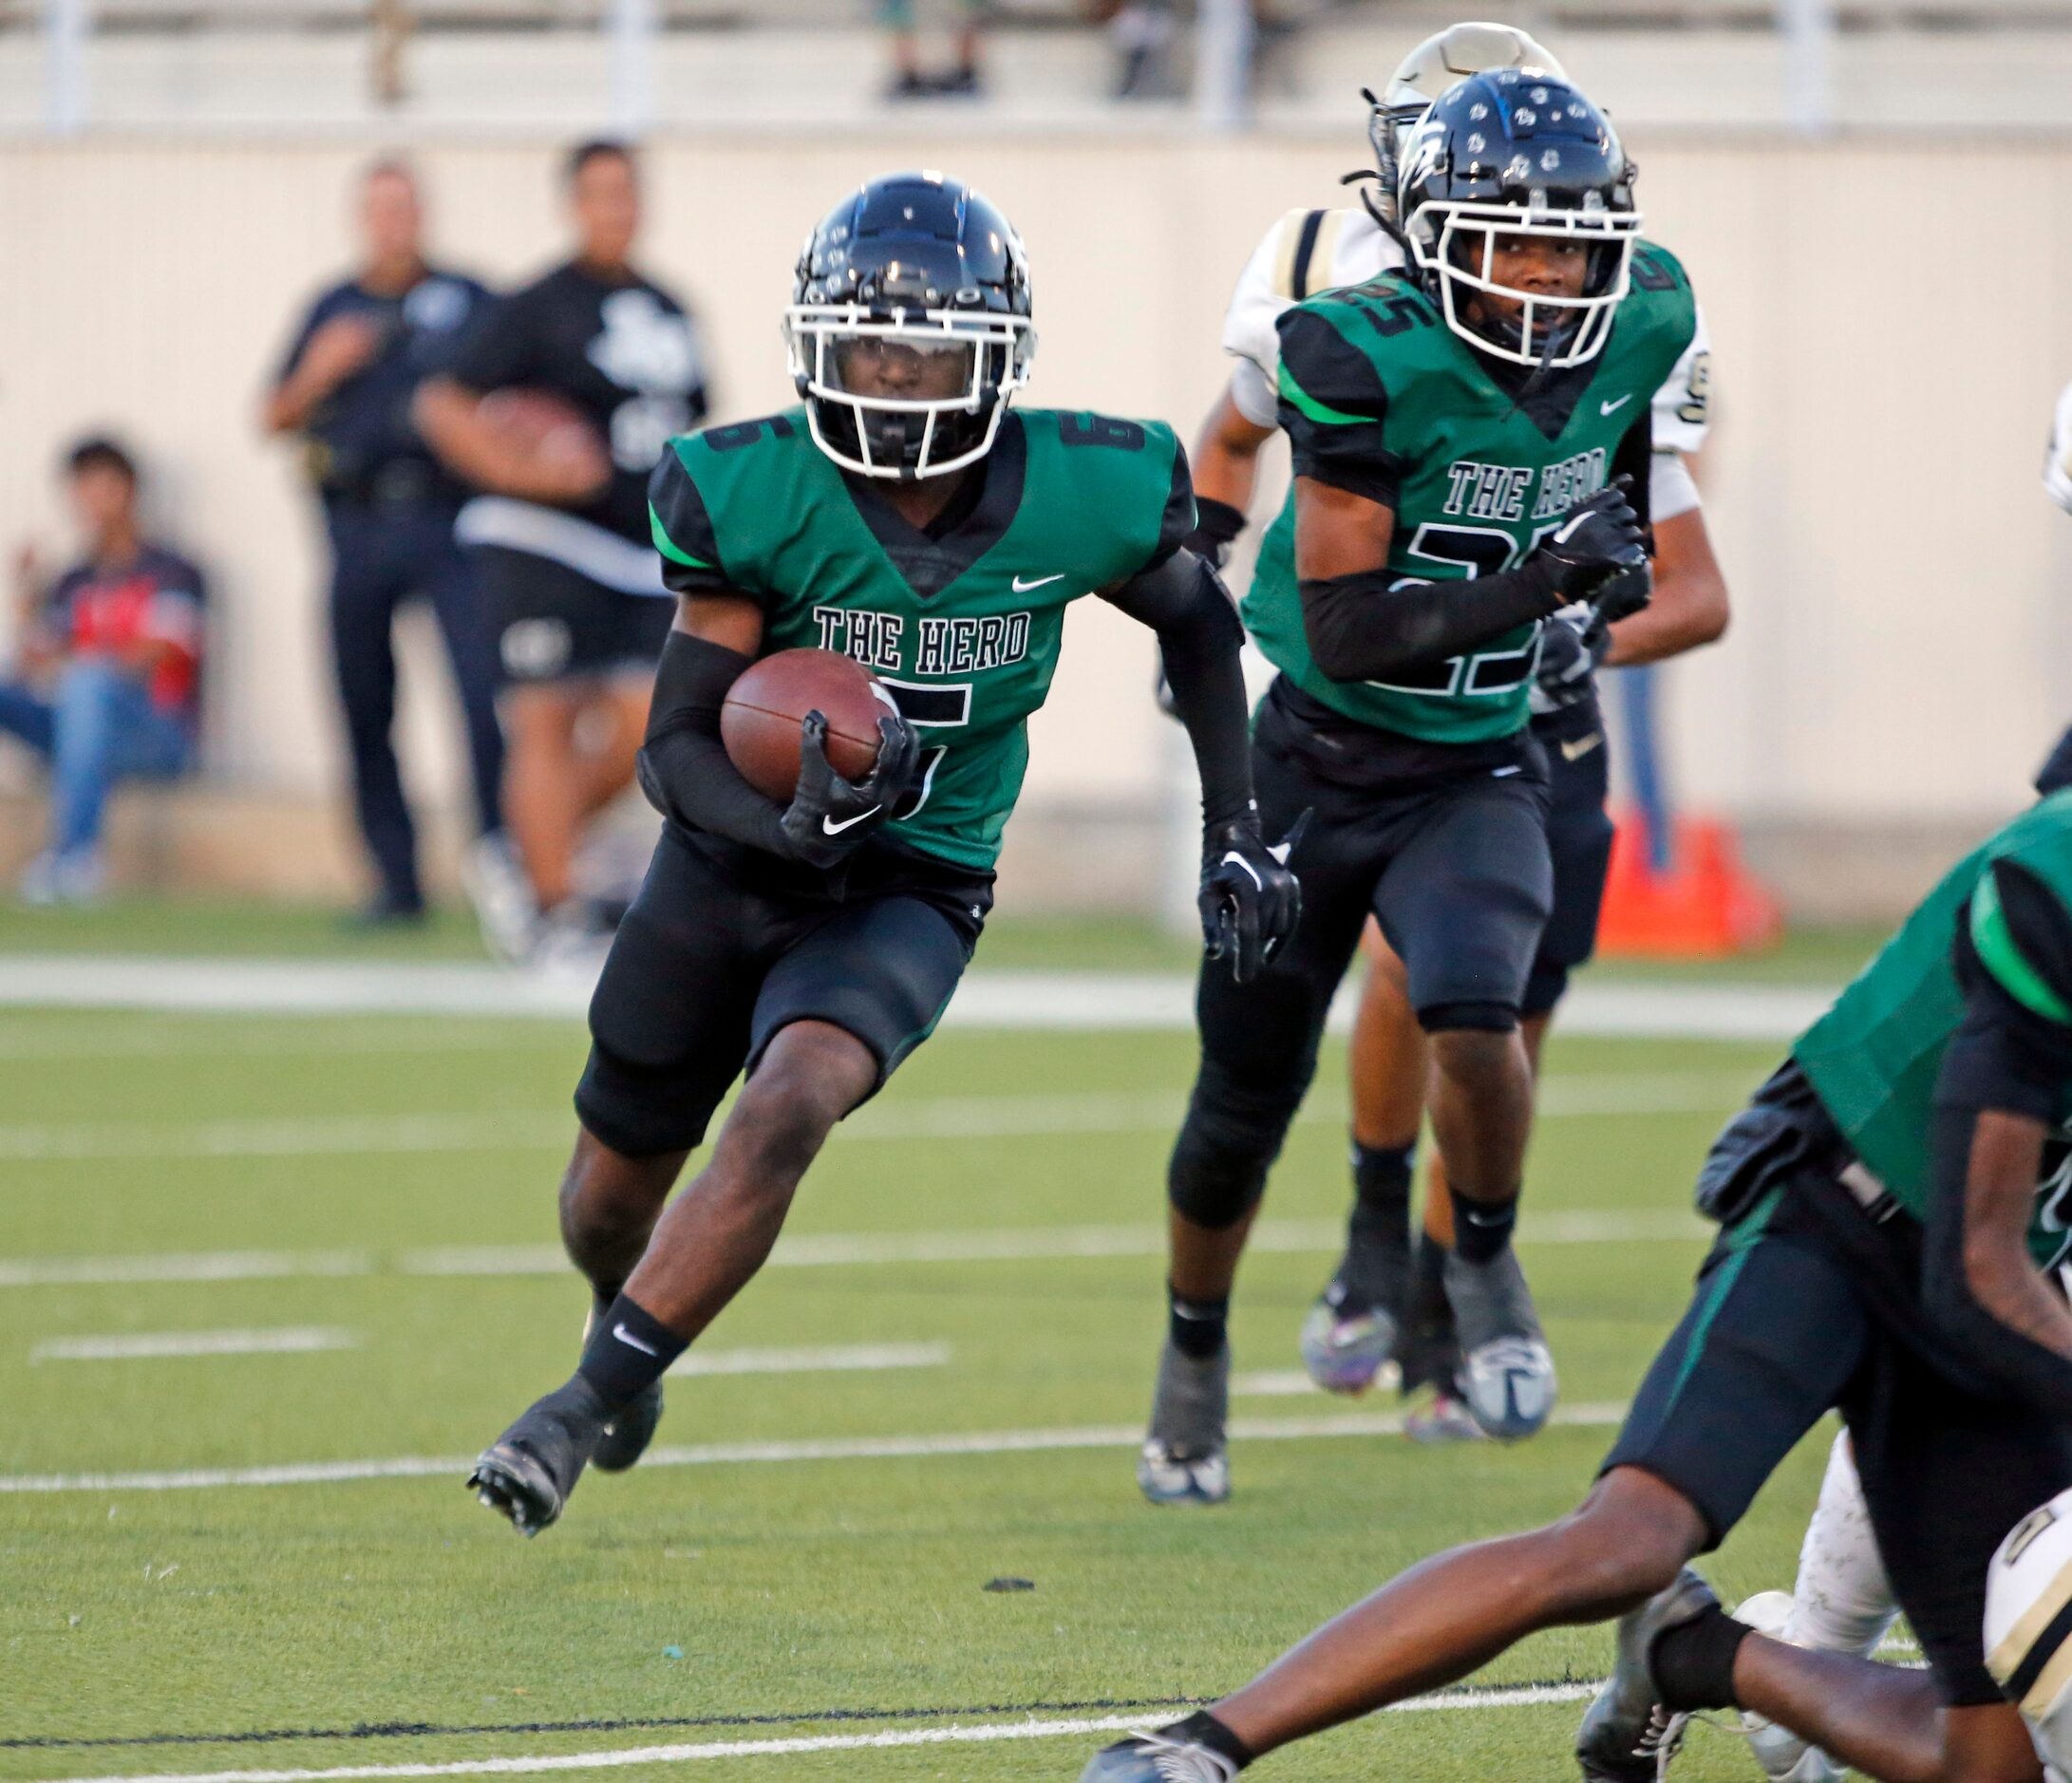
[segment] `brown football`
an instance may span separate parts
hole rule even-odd
[[[759,659],[732,684],[722,710],[722,738],[730,760],[747,780],[767,798],[788,802],[795,792],[800,770],[802,721],[809,712],[819,710],[827,721],[826,754],[835,771],[849,779],[859,779],[873,769],[879,746],[878,718],[894,709],[890,698],[870,670],[846,654],[817,648],[792,648]]]

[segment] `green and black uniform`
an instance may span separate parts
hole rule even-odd
[[[1791,1448],[1831,1408],[1842,1411],[1893,1587],[1952,1703],[1987,1703],[2000,1697],[1980,1658],[1985,1581],[1990,1554],[2016,1521],[2072,1483],[2072,1366],[2002,1326],[1968,1295],[1962,1266],[1964,1184],[1972,1123],[1980,1109],[2023,1115],[2049,1126],[2028,1239],[2039,1269],[2065,1261],[2072,1106],[2072,792],[2043,799],[1953,868],[1831,1009],[1795,1042],[1788,1060],[1718,1139],[1700,1177],[1700,1206],[1724,1223],[1689,1311],[1651,1368],[1607,1467],[1634,1465],[1664,1477],[1698,1507],[1720,1541]]]
[[[1427,1029],[1515,1026],[1553,896],[1544,758],[1527,730],[1540,622],[1518,624],[1469,652],[1403,669],[1385,682],[1332,680],[1311,653],[1295,567],[1295,495],[1265,537],[1242,614],[1254,642],[1279,671],[1255,716],[1253,773],[1266,835],[1278,836],[1306,809],[1313,819],[1290,862],[1304,886],[1299,932],[1257,983],[1238,988],[1206,974],[1199,988],[1204,1062],[1173,1175],[1214,1185],[1196,1200],[1238,1207],[1255,1196],[1311,1077],[1326,1014],[1371,913],[1407,968],[1410,1001]],[[1280,315],[1280,415],[1297,475],[1391,507],[1393,591],[1498,572],[1521,561],[1568,512],[1625,469],[1648,485],[1650,402],[1694,336],[1696,306],[1680,266],[1666,252],[1636,253],[1633,283],[1603,351],[1587,364],[1539,379],[1471,349],[1410,278],[1391,273],[1306,301]]]
[[[921,738],[920,779],[902,810],[835,870],[816,870],[673,819],[613,948],[592,1007],[593,1053],[576,1099],[584,1123],[614,1149],[645,1155],[695,1146],[725,1090],[782,1025],[803,1019],[831,1021],[865,1042],[887,1073],[931,1031],[951,994],[991,903],[994,862],[1027,764],[1027,720],[1045,701],[1058,660],[1065,608],[1166,562],[1195,521],[1184,453],[1163,425],[1040,409],[1010,411],[985,463],[928,531],[911,526],[867,480],[848,477],[815,446],[801,410],[675,439],[651,484],[652,535],[676,592],[744,595],[763,610],[763,654],[804,646],[845,652],[872,667]]]

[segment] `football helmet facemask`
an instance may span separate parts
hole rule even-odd
[[[1451,328],[1478,350],[1525,366],[1557,370],[1585,363],[1602,350],[1629,285],[1631,254],[1643,222],[1630,193],[1635,171],[1604,114],[1569,83],[1534,71],[1507,68],[1460,80],[1435,102],[1413,132],[1401,164],[1397,204],[1413,266]],[[1573,296],[1529,291],[1497,282],[1494,265],[1499,238],[1520,236],[1583,246],[1588,257],[1581,290]]]
[[[960,182],[932,172],[893,175],[868,182],[836,207],[811,234],[801,253],[783,327],[790,370],[817,445],[847,472],[876,478],[910,480],[950,473],[976,461],[989,450],[1011,395],[1027,383],[1035,345],[1027,259],[1018,235],[992,203]]]
[[[1398,222],[1396,211],[1402,158],[1414,129],[1433,102],[1456,82],[1467,76],[1505,68],[1531,70],[1562,82],[1568,79],[1559,61],[1527,32],[1503,24],[1461,21],[1423,40],[1398,66],[1381,99],[1363,89],[1369,103],[1368,133],[1380,178],[1372,200],[1388,223]]]

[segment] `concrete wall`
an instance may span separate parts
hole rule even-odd
[[[2072,369],[2072,137],[1974,145],[1847,140],[1826,145],[1635,133],[1649,229],[1690,265],[1715,337],[1718,427],[1702,474],[1738,617],[1726,644],[1671,671],[1675,776],[1685,797],[1796,835],[1971,824],[2010,806],[2072,700],[2072,524],[2044,500],[2036,473],[2051,402]],[[253,404],[297,305],[338,266],[353,150],[315,143],[94,142],[0,150],[0,224],[10,251],[0,295],[0,547],[28,535],[61,548],[51,454],[83,425],[113,425],[139,441],[156,470],[173,533],[216,570],[218,594],[209,751],[214,772],[247,789],[318,797],[337,773],[315,600],[319,561],[289,452],[256,438]],[[718,352],[720,414],[749,414],[789,400],[775,327],[800,237],[819,211],[860,174],[904,164],[945,165],[977,180],[1019,221],[1033,254],[1042,345],[1031,401],[1169,417],[1190,434],[1225,376],[1216,332],[1230,281],[1260,231],[1290,203],[1330,201],[1356,143],[1261,137],[1229,142],[1089,134],[951,140],[936,132],[852,145],[768,138],[665,140],[654,146],[649,262],[698,308]],[[1154,805],[1169,758],[1146,695],[1151,650],[1128,622],[1090,606],[1074,616],[1052,706],[1037,720],[1030,805],[1130,814]],[[520,276],[556,250],[549,141],[440,145],[424,156],[445,254],[499,279]],[[417,784],[445,794],[456,769],[437,661],[417,648],[405,722]]]

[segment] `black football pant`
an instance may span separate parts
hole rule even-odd
[[[1426,1030],[1515,1027],[1553,897],[1544,769],[1536,750],[1513,764],[1473,768],[1391,792],[1356,794],[1320,779],[1299,763],[1254,746],[1253,770],[1265,834],[1278,838],[1306,808],[1313,818],[1289,863],[1302,880],[1303,912],[1296,934],[1269,967],[1240,986],[1223,961],[1204,961],[1196,996],[1202,1062],[1169,1169],[1172,1206],[1194,1223],[1219,1230],[1234,1224],[1255,1204],[1314,1072],[1328,1013],[1371,913],[1406,968],[1410,1000]]]
[[[453,539],[453,511],[438,506],[381,507],[331,502],[326,511],[333,561],[329,610],[333,664],[345,720],[357,821],[388,905],[408,910],[422,904],[414,829],[392,741],[397,682],[392,635],[397,609],[414,594],[428,598],[440,628],[462,706],[478,824],[482,834],[500,828],[501,735],[495,709],[498,677],[493,633],[465,554]]]

